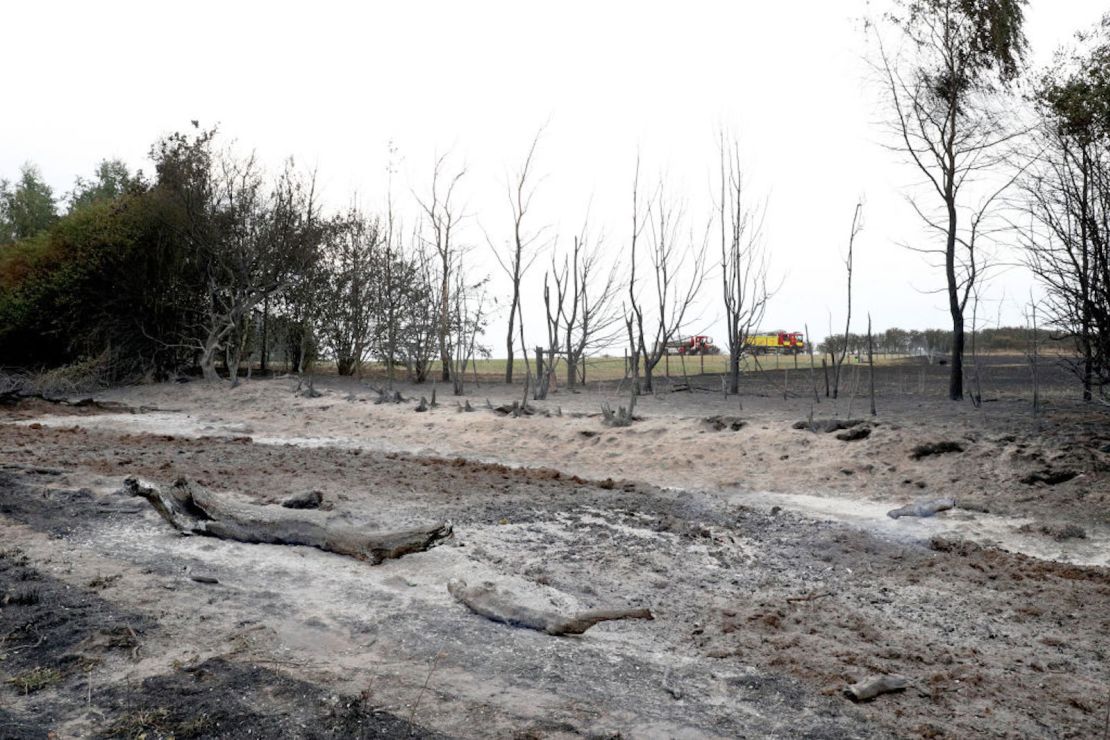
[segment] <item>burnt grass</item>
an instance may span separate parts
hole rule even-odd
[[[473,561],[574,594],[586,583],[603,593],[627,592],[640,571],[650,571],[651,588],[638,591],[668,628],[669,649],[693,659],[662,676],[664,714],[694,703],[714,671],[726,677],[729,701],[774,708],[792,718],[817,711],[817,721],[795,726],[796,735],[964,737],[971,736],[1099,737],[1104,725],[1110,571],[1033,559],[957,541],[891,543],[842,526],[722,504],[702,495],[665,496],[652,486],[626,481],[589,481],[554,470],[526,470],[479,462],[335,449],[305,451],[237,440],[10,426],[2,431],[9,471],[0,465],[0,519],[20,523],[65,545],[86,528],[112,526],[114,518],[133,517],[139,503],[62,486],[55,464],[109,478],[133,473],[166,483],[183,474],[213,488],[245,491],[269,503],[320,486],[329,504],[350,510],[380,501],[400,515],[424,516],[432,509],[466,527],[497,525],[505,532],[491,546],[465,548]],[[86,709],[86,671],[94,676],[92,733],[107,737],[240,737],[371,737],[430,736],[427,731],[364,701],[231,656],[186,665],[137,682],[107,684],[99,671],[108,663],[126,663],[160,625],[103,600],[94,588],[75,588],[45,576],[14,549],[0,559],[0,653],[0,737],[39,737]],[[1049,497],[1043,507],[1104,516],[1094,503],[1110,449],[1107,426],[1063,411],[1041,421],[1061,450],[1042,448],[1028,431],[1005,428],[924,437],[957,440],[966,452],[926,458],[927,465],[975,460],[1009,446],[1024,469],[1041,473],[1020,484],[1021,494]],[[569,657],[560,665],[547,654],[515,654],[512,632],[463,615],[432,614],[411,626],[414,643],[430,634],[458,641],[457,655],[483,644],[502,661],[458,662],[469,676],[526,685],[554,665],[586,704],[604,686],[619,707],[621,683],[608,684]],[[885,671],[908,675],[915,682],[905,694],[850,708],[839,694],[847,683]],[[583,729],[554,716],[527,729],[538,737]],[[998,366],[993,379],[1009,374],[1014,399],[1021,396],[1029,368]],[[39,668],[48,685],[27,693],[6,681]],[[681,560],[694,547],[721,566],[702,572]],[[754,425],[732,429],[733,417],[723,417],[715,439],[745,437]],[[881,413],[875,435],[850,447],[868,450],[894,424]],[[613,658],[637,675],[660,669],[618,654]],[[888,373],[888,383],[908,385],[916,375],[900,369]],[[1040,529],[1056,539],[1083,537],[1080,529]],[[733,536],[752,547],[743,558],[727,544]],[[653,540],[623,532],[646,528],[667,536]],[[929,367],[927,388],[948,369]],[[451,712],[476,711],[462,699]],[[12,631],[30,618],[33,628]],[[1074,474],[1056,482],[1059,470]]]
[[[103,670],[109,663],[134,660],[143,649],[145,635],[159,627],[156,619],[124,610],[98,596],[95,581],[79,589],[39,571],[20,548],[0,549],[0,739],[47,738],[63,722],[93,709],[92,736],[110,738],[238,738],[247,736],[317,738],[433,738],[439,735],[367,704],[361,697],[345,696],[263,667],[217,658],[145,679],[138,685],[116,680]],[[111,514],[89,491],[46,488],[23,482],[8,473],[0,473],[0,513],[60,539],[72,534],[77,522],[83,527]]]
[[[0,551],[0,638],[0,696],[3,704],[12,705],[14,698],[22,697],[21,708],[0,710],[0,738],[44,737],[60,718],[84,701],[90,673],[106,660],[121,655],[130,655],[140,647],[143,634],[155,626],[149,618],[125,611],[104,600],[91,590],[73,588],[37,570],[20,549],[10,548]],[[29,494],[32,490],[0,477],[0,491],[4,496]]]
[[[497,524],[506,517],[526,535],[531,525],[571,518],[577,539],[544,541],[544,553],[521,550],[507,529],[501,553],[468,548],[469,556],[527,576],[534,568],[555,587],[570,593],[581,576],[608,592],[627,574],[619,569],[622,558],[641,559],[653,571],[658,603],[675,626],[674,647],[700,658],[662,678],[690,698],[711,674],[731,664],[756,667],[725,678],[733,699],[813,718],[798,726],[811,736],[862,736],[859,712],[864,712],[873,734],[961,737],[1009,727],[1002,732],[1082,738],[1101,726],[1102,699],[1096,679],[1105,660],[1098,636],[1110,627],[1104,610],[1092,608],[1110,598],[1110,575],[1105,570],[1062,565],[947,541],[911,546],[881,542],[850,529],[739,507],[723,507],[701,497],[664,497],[653,487],[630,483],[600,486],[551,470],[519,470],[493,464],[366,454],[359,456],[359,479],[382,485],[392,478],[438,483],[426,496],[467,521]],[[266,737],[366,737],[431,736],[394,715],[376,710],[359,697],[338,695],[251,662],[217,659],[95,692],[96,732],[105,737],[243,737],[249,728]],[[61,684],[24,696],[5,683],[5,701],[20,708],[0,717],[11,737],[38,737],[84,707],[86,685],[69,654],[91,635],[107,631],[121,642],[94,655],[101,660],[127,660],[137,641],[158,626],[113,608],[90,590],[68,588],[38,574],[17,552],[9,554],[2,574],[5,593],[24,594],[31,582],[38,596],[31,605],[3,608],[1,615],[39,615],[36,629],[20,633],[18,645],[34,645],[45,629],[44,648],[0,664],[3,669],[57,668],[63,675]],[[72,522],[111,516],[90,494],[23,484],[9,476],[0,481],[0,507],[41,532],[59,532]],[[552,658],[514,655],[512,631],[458,614],[459,623],[422,620],[413,626],[413,638],[434,635],[484,647],[490,656],[507,656],[486,669],[525,684]],[[846,684],[883,671],[912,676],[915,686],[897,701],[841,708],[839,694]],[[602,506],[624,527],[644,526],[674,537],[676,551],[661,552],[641,539],[597,524],[595,512]],[[707,575],[690,573],[673,554],[702,546],[724,567]],[[726,544],[731,536],[758,538],[759,568],[745,555],[737,557]],[[208,441],[208,454],[221,459],[232,450],[265,454],[258,446]],[[562,660],[560,674],[584,686],[599,678]],[[345,452],[327,451],[313,465],[319,473],[344,462]],[[571,560],[596,565],[547,575],[548,567]],[[649,673],[629,658],[620,658],[624,673]],[[493,493],[475,500],[455,500],[479,487]],[[532,726],[538,737],[573,728]],[[213,465],[212,460],[192,462],[194,473]],[[141,457],[133,447],[127,454],[137,468]]]
[[[184,667],[174,673],[145,679],[139,687],[115,686],[99,704],[110,718],[98,732],[96,737],[201,738],[281,737],[286,738],[434,738],[441,737],[390,713],[375,709],[362,698],[337,695],[312,684],[291,678],[268,668],[212,657],[200,664]]]
[[[25,471],[26,476],[19,476],[10,470],[0,470],[0,514],[61,539],[113,513],[114,509],[103,505],[99,506],[91,491],[80,489],[47,488],[24,483],[20,478],[32,476],[32,480],[50,481],[57,478],[60,473],[48,468],[35,468]]]

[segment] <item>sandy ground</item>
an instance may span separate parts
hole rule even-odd
[[[1103,732],[1110,700],[1105,638],[1110,631],[1110,429],[1103,414],[1059,401],[1034,418],[1023,400],[1000,393],[979,409],[909,392],[903,376],[892,380],[864,439],[791,428],[797,420],[848,417],[848,403],[754,392],[725,400],[720,393],[664,393],[638,401],[639,422],[608,429],[597,415],[601,402],[628,402],[614,387],[553,395],[520,419],[492,411],[520,391],[486,385],[467,396],[476,411],[459,411],[455,399],[437,392],[439,407],[415,414],[414,403],[378,404],[370,385],[335,379],[317,381],[320,398],[295,396],[293,380],[250,381],[235,389],[192,383],[123,388],[97,395],[108,407],[69,407],[33,401],[0,411],[0,586],[5,594],[0,612],[0,736],[242,736],[245,727],[287,736],[630,737],[1097,737]],[[308,548],[243,544],[178,535],[145,504],[119,492],[127,474],[167,483],[181,476],[265,503],[314,488],[339,515],[385,527],[449,518],[457,534],[441,546],[375,567]],[[445,591],[450,577],[494,581],[518,593],[523,603],[566,610],[611,605],[649,606],[655,621],[605,623],[576,638],[559,638],[496,624],[468,612]],[[911,678],[909,690],[856,706],[840,695],[846,683],[888,671]],[[928,519],[886,517],[888,509],[937,496],[955,496],[959,507]],[[915,446],[954,441],[960,450],[913,459]],[[430,395],[430,388],[401,388],[406,398]],[[866,401],[855,398],[851,416],[866,415]]]

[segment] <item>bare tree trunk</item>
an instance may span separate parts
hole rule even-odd
[[[1029,355],[1032,383],[1032,402],[1035,424],[1039,431],[1040,402],[1039,383],[1039,347],[1036,308],[1036,303],[1031,300],[1030,304],[1032,328],[1031,343],[1031,349]]]
[[[871,321],[870,313],[868,311],[868,328],[867,332],[868,342],[868,355],[869,371],[870,393],[870,413],[873,417],[877,415],[875,400],[874,365],[873,358],[873,347]]]
[[[852,292],[853,259],[854,239],[862,228],[862,202],[857,202],[854,211],[851,228],[847,256],[845,260],[847,275],[847,303],[844,338],[839,357],[835,358],[834,378],[832,394],[833,399],[838,398],[841,375],[841,368],[848,350],[852,305],[851,298]]]
[[[502,259],[499,251],[490,244],[496,258],[512,282],[512,291],[506,337],[507,360],[505,372],[505,384],[513,383],[514,362],[515,322],[523,323],[521,308],[521,280],[533,261],[531,253],[539,234],[525,235],[521,230],[534,193],[534,188],[528,185],[530,170],[543,129],[541,128],[535,135],[523,164],[514,182],[509,185],[509,200],[513,216],[513,239],[507,259]],[[522,340],[521,349],[527,357],[527,347]]]
[[[949,400],[963,400],[963,362],[965,343],[965,335],[962,311],[959,316],[953,316],[953,343],[950,358],[951,368],[949,380]]]
[[[814,397],[816,403],[820,403],[815,372],[815,362],[814,358],[813,347],[810,343],[810,334],[808,328],[808,322],[805,325],[805,331],[806,341],[809,347],[810,367],[810,375],[813,389]]]
[[[536,391],[534,396],[534,400],[541,400],[546,399],[547,391],[547,385],[544,356],[544,350],[542,346],[535,347],[536,386]]]
[[[206,340],[201,354],[200,363],[203,379],[208,382],[215,382],[219,380],[219,375],[216,369],[217,354],[219,347],[219,341],[216,335],[210,334]]]
[[[963,400],[963,358],[965,343],[963,306],[960,298],[955,269],[957,216],[954,197],[948,202],[948,230],[945,263],[948,286],[949,307],[953,329],[950,363],[949,390],[949,400]]]
[[[514,288],[511,307],[510,308],[506,341],[507,352],[506,356],[505,383],[511,385],[513,381],[514,349],[514,337],[516,306],[519,299],[519,289],[518,284],[514,284]]]
[[[262,342],[260,366],[260,374],[265,375],[267,369],[268,351],[268,334],[269,312],[269,294],[264,298],[263,305],[262,330]]]
[[[736,396],[739,392],[740,362],[741,358],[738,346],[735,351],[730,349],[729,368],[728,393]]]

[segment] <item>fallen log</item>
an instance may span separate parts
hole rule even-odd
[[[918,502],[889,511],[887,515],[894,519],[905,516],[930,517],[939,512],[951,509],[956,506],[956,501],[952,498],[942,498],[934,500]]]
[[[1027,485],[1033,485],[1037,483],[1044,483],[1051,486],[1069,481],[1078,476],[1079,472],[1068,470],[1054,470],[1050,468],[1035,471],[1021,478],[1020,483]]]
[[[747,421],[738,417],[732,416],[723,416],[717,415],[715,416],[707,417],[702,420],[705,425],[710,429],[714,431],[722,431],[726,429],[733,431],[738,431],[747,425]]]
[[[856,426],[835,435],[838,440],[847,442],[852,441],[856,441],[868,438],[873,430],[867,426]]]
[[[180,478],[170,487],[153,485],[129,476],[124,483],[124,490],[129,494],[145,498],[166,521],[183,533],[203,535],[247,543],[297,545],[309,546],[376,564],[411,553],[426,550],[453,533],[450,523],[437,523],[414,529],[394,531],[370,531],[336,518],[324,511],[308,509],[294,510],[281,507],[238,503],[225,496],[217,496],[201,486]]]
[[[791,597],[786,598],[786,602],[806,602],[813,601],[818,599],[832,596],[833,592],[817,592],[815,591],[803,596]]]
[[[495,584],[488,582],[472,586],[459,579],[449,579],[448,590],[456,599],[480,616],[512,626],[540,631],[552,635],[576,635],[603,621],[630,619],[654,620],[653,614],[646,608],[624,608],[587,610],[568,616],[520,605],[512,594],[497,588]]]
[[[868,701],[882,694],[903,691],[910,685],[909,679],[903,676],[891,674],[892,675],[870,676],[845,688],[843,693],[854,702]]]
[[[940,442],[920,444],[911,449],[910,457],[915,460],[919,460],[925,457],[951,453],[960,453],[964,451],[964,447],[961,443],[953,441],[940,441]]]
[[[820,432],[827,433],[850,429],[863,423],[863,419],[808,419],[795,422],[792,426],[793,429],[800,430],[808,430],[816,433]]]

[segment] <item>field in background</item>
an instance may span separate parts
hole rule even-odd
[[[811,368],[809,355],[765,355],[743,359],[740,383],[740,395],[763,396],[812,397],[816,386],[818,396],[825,396],[825,374],[817,356]],[[1028,357],[1015,353],[980,353],[977,364],[969,355],[965,360],[965,392],[969,397],[978,390],[984,399],[1033,399],[1033,373]],[[878,398],[901,396],[947,397],[949,366],[936,359],[931,363],[923,356],[876,355],[875,360],[875,387]],[[655,375],[657,391],[665,392],[690,386],[695,390],[720,392],[727,372],[727,357],[722,355],[685,358],[685,374],[682,356],[673,356],[660,362]],[[1040,355],[1036,371],[1040,399],[1079,399],[1082,389],[1068,365],[1068,356]],[[586,371],[587,384],[591,389],[599,383],[611,387],[626,378],[623,357],[596,357],[587,360]],[[859,362],[849,355],[842,368],[841,396],[868,396],[871,383],[866,358]],[[478,360],[466,373],[466,386],[472,390],[476,378],[479,385],[496,385],[502,383],[506,363],[504,359]],[[373,383],[385,379],[384,365],[372,363],[364,367],[363,377]],[[552,391],[565,389],[566,366],[560,362]],[[525,376],[525,362],[518,359],[514,364],[514,381],[519,386]],[[320,361],[313,371],[323,375],[335,374],[334,364]],[[429,373],[429,381],[439,378],[438,363],[434,373]],[[397,379],[403,379],[404,371],[399,369]],[[828,375],[833,384],[831,366]]]
[[[661,360],[655,371],[655,377],[681,378],[687,376],[727,374],[728,357],[723,355],[714,355],[685,357],[677,355],[672,355]],[[794,369],[809,369],[809,355],[766,355],[742,358],[741,372],[776,370],[785,368]],[[626,375],[625,358],[617,356],[590,357],[586,361],[586,382],[611,381],[622,380]],[[467,378],[476,372],[482,381],[490,381],[503,378],[507,363],[504,358],[478,359],[468,368]],[[907,362],[925,363],[924,357],[894,356],[875,356],[875,365],[886,365]],[[516,359],[513,364],[515,378],[524,378],[527,363],[522,359]],[[385,364],[375,362],[365,365],[367,374],[376,375],[384,373]],[[556,372],[558,383],[564,383],[566,376],[566,364],[560,359]],[[328,372],[328,363],[323,361],[318,369]],[[820,371],[820,357],[814,357],[815,368]],[[845,360],[845,366],[857,363],[850,357]],[[433,366],[438,374],[440,365],[437,361]],[[530,358],[528,366],[534,368],[535,362]]]

